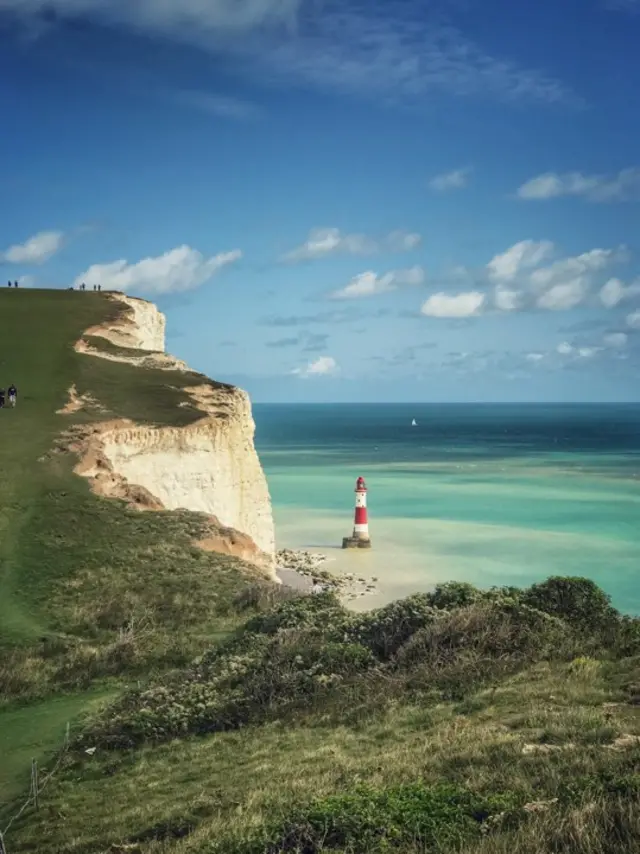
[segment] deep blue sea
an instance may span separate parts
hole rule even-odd
[[[312,548],[327,553],[335,562],[331,569],[379,577],[379,594],[362,602],[362,607],[371,607],[447,580],[466,580],[482,587],[505,584],[526,585],[554,574],[588,576],[609,592],[615,605],[626,612],[640,613],[640,405],[505,405],[378,404],[258,405],[254,405],[257,448],[267,475],[274,507],[279,546]],[[338,546],[352,528],[355,479],[364,475],[368,487],[369,521],[374,548],[369,552],[343,552]]]

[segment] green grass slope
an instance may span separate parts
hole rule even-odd
[[[527,590],[476,590],[464,584],[447,585],[360,616],[347,612],[331,594],[294,598],[253,615],[224,642],[208,649],[187,667],[132,688],[88,718],[39,810],[24,815],[14,827],[10,852],[50,851],[59,854],[280,854],[390,854],[545,854],[568,851],[589,854],[636,852],[640,825],[640,623],[617,615],[599,589],[584,579],[555,579]]]
[[[182,387],[206,379],[198,375],[139,368],[76,353],[72,347],[88,327],[114,319],[122,309],[105,295],[67,291],[0,290],[0,384],[6,388],[14,382],[19,390],[18,407],[0,410],[0,728],[7,744],[20,742],[22,725],[29,726],[29,712],[2,717],[2,707],[60,692],[73,692],[73,708],[82,709],[81,691],[106,678],[117,682],[186,662],[213,638],[222,636],[239,621],[232,600],[256,579],[234,559],[202,552],[191,544],[203,526],[198,515],[179,513],[142,514],[91,494],[86,481],[71,472],[76,459],[68,453],[50,453],[62,432],[83,422],[121,417],[152,424],[186,424],[202,415],[191,405]],[[67,402],[70,385],[98,400],[103,410],[65,415],[55,414]],[[0,792],[11,770],[18,767],[5,756],[0,764]],[[42,739],[42,750],[50,745],[50,738]],[[37,712],[42,721],[46,704]]]

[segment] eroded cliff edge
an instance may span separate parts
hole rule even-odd
[[[79,430],[74,437],[73,448],[80,457],[75,472],[90,479],[92,489],[103,496],[123,498],[141,509],[189,510],[206,514],[212,518],[211,535],[200,541],[201,547],[237,555],[262,567],[274,578],[275,533],[268,485],[254,445],[255,426],[248,395],[241,389],[207,381],[204,377],[193,375],[199,382],[181,387],[188,397],[181,405],[195,407],[202,415],[185,426],[150,426],[123,419],[100,421]],[[76,350],[89,356],[124,362],[143,368],[190,371],[186,364],[165,353],[165,317],[152,303],[115,293],[104,296],[123,307],[116,320],[88,329],[76,345]],[[95,400],[80,398],[72,388],[66,412],[95,407]],[[90,342],[91,337],[106,339],[114,348],[103,350]]]

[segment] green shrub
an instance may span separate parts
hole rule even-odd
[[[349,615],[335,594],[331,592],[324,592],[316,595],[299,597],[283,603],[270,611],[257,615],[248,621],[244,628],[245,632],[268,634],[272,635],[283,629],[292,628],[300,629],[314,627],[319,629],[326,630],[330,627],[342,627],[349,620]]]
[[[490,817],[513,815],[521,802],[514,794],[483,796],[453,785],[425,786],[423,782],[384,789],[377,789],[364,786],[347,793],[317,799],[308,806],[293,813],[288,819],[273,826],[258,837],[235,845],[225,844],[224,850],[236,854],[273,854],[290,851],[312,854],[316,852],[336,850],[348,852],[386,852],[419,842],[422,850],[439,850],[443,846],[455,847],[468,840],[480,838],[483,827]]]
[[[606,625],[602,634],[604,644],[610,651],[614,658],[618,659],[640,655],[640,618],[624,615],[620,616]]]
[[[378,659],[387,660],[417,631],[429,625],[440,616],[440,612],[431,605],[430,594],[416,594],[401,600],[395,601],[386,606],[371,612],[355,616],[347,629],[346,636],[357,641],[368,648]]]
[[[92,729],[88,739],[109,748],[128,748],[145,741],[157,742],[188,734],[198,734],[237,728],[252,722],[262,722],[290,709],[307,707],[318,697],[332,690],[345,680],[355,678],[376,663],[369,649],[357,643],[328,641],[316,627],[303,629],[283,629],[272,636],[253,633],[235,638],[221,652],[217,651],[208,659],[197,664],[186,674],[179,674],[150,689],[128,692]]]
[[[460,700],[471,690],[498,677],[514,672],[521,667],[549,656],[560,648],[568,628],[558,619],[523,605],[510,602],[479,602],[479,603],[447,613],[427,627],[415,633],[395,656],[394,665],[397,669],[406,672],[409,687],[430,689],[438,688],[446,698]]]
[[[427,599],[432,607],[443,610],[449,610],[470,605],[487,595],[469,583],[463,582],[449,582],[437,586],[431,593],[427,594]]]
[[[522,594],[522,602],[530,607],[561,618],[581,632],[592,635],[598,635],[608,626],[615,622],[617,613],[610,604],[610,597],[589,579],[577,577],[561,577],[555,576],[532,586]]]

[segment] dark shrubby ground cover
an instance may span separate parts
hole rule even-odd
[[[596,585],[585,579],[554,578],[526,590],[494,589],[483,592],[464,584],[444,584],[431,593],[414,595],[363,615],[353,615],[330,593],[294,598],[248,620],[227,642],[220,644],[188,668],[157,683],[128,693],[85,733],[85,741],[111,748],[125,748],[186,735],[228,730],[320,708],[373,693],[373,707],[402,698],[434,703],[446,700],[461,700],[472,691],[501,679],[539,661],[570,659],[597,651],[603,656],[616,657],[640,652],[640,621],[621,618]]]
[[[248,589],[236,598],[234,608],[248,608],[244,624],[185,668],[126,694],[90,719],[49,794],[49,805],[17,825],[11,852],[36,850],[46,831],[58,854],[251,854],[285,852],[301,854],[427,854],[547,854],[568,851],[590,854],[634,851],[640,829],[640,722],[636,702],[640,694],[640,620],[620,616],[592,581],[553,577],[530,588],[480,591],[464,584],[448,584],[365,614],[351,614],[330,593],[269,603]]]

